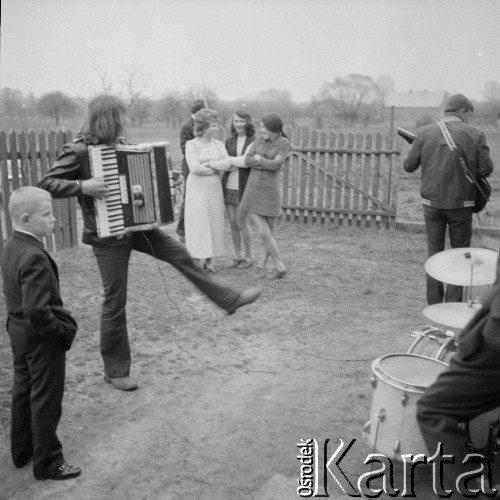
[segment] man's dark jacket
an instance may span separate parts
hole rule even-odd
[[[180,134],[180,141],[181,151],[183,156],[182,163],[182,172],[185,179],[187,179],[189,172],[189,168],[185,156],[185,146],[187,141],[194,139],[194,121],[192,117],[182,126]]]
[[[414,172],[421,164],[422,168],[421,183],[421,195],[423,204],[439,209],[461,209],[474,206],[475,198],[475,191],[474,184],[468,181],[465,170],[458,164],[457,154],[449,148],[437,123],[434,123],[421,128],[404,162],[404,169],[408,172]],[[489,155],[489,149],[486,144],[484,132],[462,121],[456,113],[446,113],[442,120],[448,128],[455,143],[464,156],[473,175],[489,176],[494,168]]]

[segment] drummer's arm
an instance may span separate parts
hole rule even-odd
[[[497,281],[495,285],[495,292],[492,298],[490,309],[483,331],[483,337],[487,346],[495,351],[500,353],[500,285]]]

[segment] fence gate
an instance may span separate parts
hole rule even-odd
[[[12,234],[12,224],[8,212],[8,204],[11,192],[21,186],[31,185],[36,186],[38,182],[55,160],[62,149],[64,143],[70,141],[72,136],[71,132],[41,132],[37,134],[33,131],[25,132],[12,131],[8,136],[5,132],[0,132],[0,251],[3,250],[4,241]],[[73,198],[53,199],[53,210],[56,220],[53,234],[48,238],[44,238],[46,247],[50,251],[59,250],[78,245],[76,206],[76,200]]]
[[[282,218],[293,222],[330,224],[335,226],[346,225],[365,227],[395,227],[397,196],[397,175],[400,164],[400,152],[392,148],[392,140],[391,136],[384,138],[379,132],[375,135],[349,134],[313,130],[303,127],[291,130],[288,126],[285,130],[292,145],[290,157],[285,163],[282,175],[283,189]]]

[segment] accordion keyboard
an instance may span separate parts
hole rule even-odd
[[[122,205],[122,200],[116,152],[114,148],[102,146],[98,148],[90,148],[91,160],[93,171],[93,176],[101,179],[107,183],[109,190],[108,197],[103,199],[95,199],[97,223],[102,236],[110,236],[116,234],[120,234],[125,229]]]

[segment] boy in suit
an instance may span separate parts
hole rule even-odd
[[[76,477],[81,474],[80,468],[68,465],[64,460],[61,444],[56,433],[61,414],[65,374],[65,352],[70,348],[77,330],[77,325],[70,312],[65,309],[61,300],[57,266],[46,250],[41,240],[52,233],[54,221],[50,194],[42,189],[30,186],[23,186],[13,191],[9,201],[9,210],[14,230],[2,253],[1,264],[4,291],[8,315],[7,328],[13,352],[14,378],[12,393],[11,434],[11,452],[15,467],[24,467],[33,456],[33,472],[37,480],[51,479],[62,480]]]

